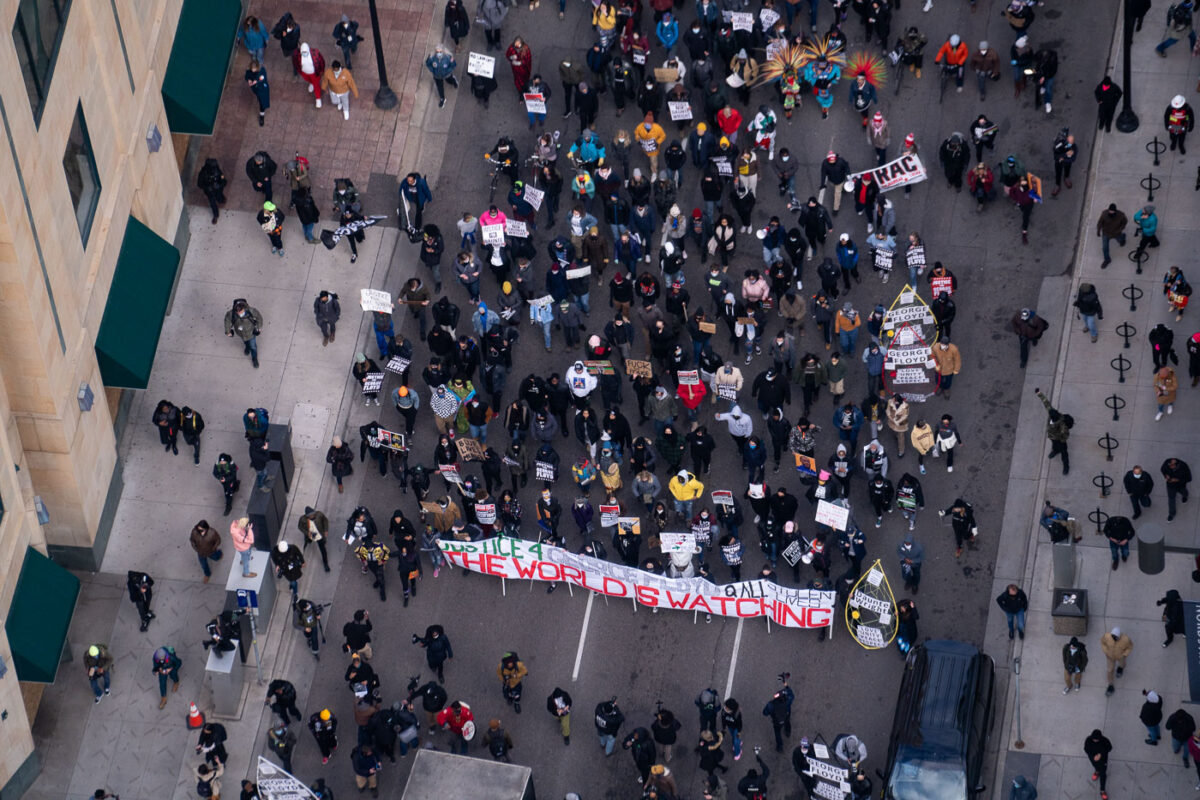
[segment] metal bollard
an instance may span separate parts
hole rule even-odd
[[[1113,479],[1109,477],[1102,471],[1100,474],[1093,478],[1092,484],[1100,489],[1100,494],[1101,498],[1106,498],[1110,495],[1110,491],[1113,484]]]
[[[1136,327],[1126,321],[1120,324],[1116,327],[1115,332],[1124,339],[1124,349],[1130,349],[1131,345],[1130,341],[1137,333]]]
[[[1125,383],[1125,372],[1131,370],[1132,366],[1130,361],[1122,355],[1119,355],[1110,361],[1110,366],[1119,373],[1119,383]]]
[[[1144,291],[1132,283],[1122,290],[1122,295],[1130,301],[1130,312],[1137,311],[1136,301],[1144,296]]]
[[[1093,522],[1096,526],[1096,535],[1102,535],[1103,530],[1103,526],[1109,517],[1109,515],[1098,507],[1094,511],[1090,512],[1088,516],[1089,521]]]
[[[1114,393],[1105,399],[1105,405],[1113,411],[1113,421],[1119,421],[1119,411],[1126,406],[1126,402],[1122,398]]]

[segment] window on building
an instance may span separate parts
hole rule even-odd
[[[63,163],[66,178],[84,248],[86,248],[94,215],[97,207],[101,189],[96,163],[81,105],[77,109],[64,154]]]
[[[48,92],[61,39],[72,0],[20,0],[13,28],[13,39],[36,124],[40,122],[40,118]]]

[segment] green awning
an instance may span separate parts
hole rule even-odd
[[[30,546],[26,551],[6,623],[6,631],[18,680],[41,683],[54,682],[80,589],[79,579]]]
[[[130,215],[95,345],[95,349],[104,384],[109,387],[143,389],[147,386],[165,315],[180,260],[178,250]]]
[[[212,134],[241,16],[241,3],[237,0],[184,0],[169,61],[161,90],[171,133],[208,135]]]

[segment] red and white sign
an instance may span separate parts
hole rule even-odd
[[[719,586],[701,578],[670,578],[530,541],[497,536],[480,542],[438,541],[444,556],[451,564],[468,570],[507,579],[522,579],[552,582],[564,581],[611,597],[630,599],[643,606],[744,618],[767,617],[778,625],[791,628],[819,628],[831,626],[834,618],[835,592],[784,587],[765,580],[743,581]]]

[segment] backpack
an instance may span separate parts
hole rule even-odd
[[[196,791],[200,798],[208,798],[213,796],[213,789],[210,781],[202,779],[198,779]]]
[[[1172,6],[1169,12],[1170,22],[1176,31],[1184,31],[1192,25],[1192,8],[1181,3]]]
[[[489,736],[488,749],[493,758],[499,759],[505,756],[508,750],[503,731],[498,731],[495,735]]]
[[[1075,423],[1074,419],[1071,415],[1067,414],[1061,414],[1061,418],[1064,424],[1068,430],[1073,428]]]
[[[267,409],[259,407],[255,409],[256,416],[260,419],[263,424],[269,425],[269,415]]]

